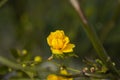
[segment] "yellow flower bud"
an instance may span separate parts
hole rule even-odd
[[[43,59],[39,56],[36,56],[34,59],[35,62],[41,62],[42,60]]]
[[[64,77],[54,74],[50,74],[47,76],[47,80],[73,80],[73,78],[68,78]],[[65,69],[61,67],[60,72],[60,74],[65,75],[69,75],[69,74],[66,69]]]
[[[23,69],[25,66],[26,68],[26,64],[22,64]]]
[[[33,63],[29,65],[33,66],[31,67],[34,67],[36,65]]]
[[[27,50],[23,49],[25,50],[22,50],[22,54],[25,55],[27,54]]]

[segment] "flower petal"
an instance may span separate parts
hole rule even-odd
[[[63,46],[63,41],[60,39],[53,39],[52,42],[52,47],[56,49],[61,49]]]
[[[58,76],[54,74],[49,74],[47,78],[47,80],[58,80]]]
[[[62,51],[57,49],[51,48],[52,53],[55,54],[62,54],[63,52]]]
[[[76,46],[73,44],[69,44],[64,48],[63,52],[67,53],[68,52],[73,52],[73,48]]]
[[[65,37],[63,41],[64,45],[63,45],[62,49],[64,49],[70,41],[68,37]]]

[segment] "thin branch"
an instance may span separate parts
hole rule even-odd
[[[33,78],[30,73],[30,71],[34,71],[36,70],[28,67],[24,68],[21,66],[21,65],[11,61],[2,56],[0,56],[0,63],[7,66],[17,70],[20,70],[26,73],[31,79],[32,80],[33,80]]]
[[[67,75],[57,74],[60,76],[68,78],[78,78],[79,77],[90,78],[103,79],[109,79],[110,77],[107,73],[106,75],[102,74],[96,74],[84,72],[80,72],[79,74]]]
[[[8,66],[15,69],[19,69],[22,70],[23,69],[22,66],[13,62],[12,62],[9,60],[1,56],[0,57],[0,63],[4,65]]]
[[[78,13],[82,21],[82,24],[83,22],[86,26],[88,23],[88,22],[82,11],[80,6],[79,5],[77,0],[70,0],[71,3]]]
[[[82,26],[90,40],[93,45],[93,46],[95,49],[98,55],[104,64],[111,70],[114,75],[115,73],[115,75],[120,77],[120,75],[116,68],[115,67],[112,63],[111,59],[110,58],[105,50],[98,37],[96,33],[93,28],[89,25],[87,20],[82,11],[79,2],[78,4],[78,0],[70,0],[70,2],[75,9],[79,15],[81,20],[81,22],[83,26]]]

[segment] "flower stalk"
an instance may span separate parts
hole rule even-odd
[[[9,60],[8,60],[5,58],[1,56],[0,57],[0,63],[10,67],[16,69],[22,70],[23,69],[21,65],[15,63]]]

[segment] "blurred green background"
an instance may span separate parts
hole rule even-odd
[[[93,48],[92,45],[89,40],[81,26],[82,26],[78,15],[75,11],[74,9],[69,2],[69,0],[8,0],[7,2],[0,7],[0,55],[3,55],[7,57],[12,58],[10,51],[11,48],[21,49],[26,49],[34,55],[41,55],[45,61],[51,54],[51,52],[48,45],[47,44],[46,38],[49,34],[52,31],[56,31],[54,30],[60,29],[64,30],[66,35],[70,37],[71,43],[73,43],[77,46],[74,49],[74,53],[75,53],[80,57],[76,59],[72,59],[75,61],[77,60],[78,64],[84,57],[91,58],[95,58],[98,56],[94,53],[96,53]],[[114,61],[118,64],[120,64],[120,60],[119,55],[120,49],[120,0],[79,0],[83,11],[88,19],[89,22],[96,31],[100,39],[108,53]],[[1,2],[5,0],[0,0],[0,2]]]

